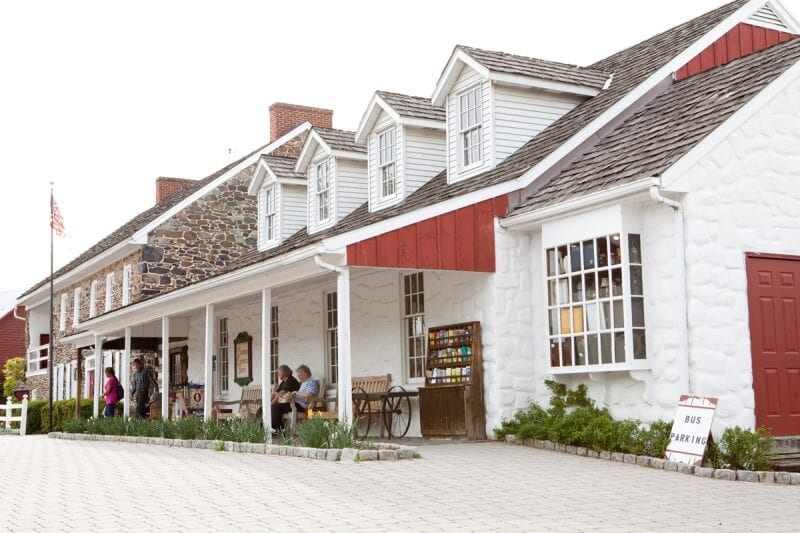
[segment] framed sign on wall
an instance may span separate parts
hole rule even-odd
[[[245,386],[252,381],[252,337],[246,332],[240,332],[234,340],[234,362],[235,372],[234,381],[241,386]]]

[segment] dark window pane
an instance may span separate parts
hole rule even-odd
[[[600,336],[601,358],[602,364],[609,364],[612,362],[611,333],[601,333]]]
[[[619,332],[615,334],[615,362],[620,363],[625,362],[625,333]]]
[[[606,237],[602,237],[597,239],[597,245],[598,267],[604,267],[608,266],[608,245]]]
[[[581,275],[579,274],[571,277],[571,287],[572,293],[571,302],[579,302],[583,301],[583,288]]]
[[[624,319],[623,300],[615,300],[613,303],[614,320],[613,321],[615,328],[624,328]]]
[[[623,292],[622,281],[622,268],[615,268],[611,270],[612,292],[612,296],[621,296]]]
[[[550,344],[551,366],[556,367],[560,366],[559,344],[557,339],[551,339]]]
[[[561,246],[557,249],[558,269],[558,274],[564,274],[566,273],[568,258],[567,246]]]
[[[610,289],[609,270],[602,270],[597,273],[598,277],[598,294],[599,298],[606,298],[610,296]]]
[[[575,363],[578,367],[586,364],[586,350],[585,341],[583,336],[575,337]]]
[[[564,338],[561,345],[562,351],[562,360],[563,366],[572,366],[572,345],[571,338]]]
[[[635,297],[631,299],[632,317],[632,327],[644,327],[645,323],[644,314],[644,306],[643,299]]]
[[[594,334],[587,335],[588,360],[588,364],[593,365],[598,364],[599,360],[598,340],[598,336]]]
[[[641,249],[640,236],[636,234],[629,234],[628,238],[630,263],[641,264]]]
[[[596,273],[593,272],[584,274],[584,279],[585,289],[584,293],[586,301],[590,301],[596,299]]]
[[[548,305],[554,305],[557,303],[556,284],[556,280],[548,280]]]
[[[616,265],[621,263],[622,259],[621,254],[621,247],[620,236],[617,234],[610,236],[610,261],[612,265]]]
[[[580,271],[582,262],[581,263],[580,243],[571,243],[570,246],[570,255],[571,271],[574,272]]]
[[[588,240],[583,242],[583,263],[584,269],[591,269],[595,267],[594,240]]]
[[[633,330],[633,339],[634,359],[646,359],[646,347],[645,330]]]
[[[643,295],[642,280],[642,275],[641,266],[631,266],[630,269],[631,278],[630,276],[631,292],[632,295]]]

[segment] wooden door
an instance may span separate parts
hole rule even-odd
[[[757,425],[769,428],[774,436],[800,435],[800,257],[784,257],[747,254],[748,300],[756,418]]]

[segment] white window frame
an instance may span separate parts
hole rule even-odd
[[[128,264],[123,267],[123,276],[122,299],[122,305],[124,306],[130,304],[130,299],[132,270],[132,266]]]
[[[407,383],[423,383],[425,379],[425,371],[427,360],[427,331],[425,326],[424,279],[424,273],[420,271],[407,274],[401,274],[400,280],[401,322],[403,345],[405,376]],[[421,329],[415,332],[411,330],[417,320],[421,320]],[[418,375],[414,375],[414,369],[418,369]]]
[[[218,395],[222,398],[227,398],[230,388],[230,347],[229,318],[226,316],[219,316],[216,320],[217,372]]]
[[[113,303],[113,292],[114,272],[109,272],[106,277],[106,285],[105,301],[104,312],[108,312],[111,311]]]
[[[394,197],[398,194],[398,181],[396,165],[396,129],[393,125],[391,128],[377,134],[377,182],[378,194],[380,199],[386,199]]]
[[[27,367],[26,375],[29,376],[43,373],[47,370],[47,366],[49,362],[49,343],[35,347],[34,347],[27,352]]]
[[[332,214],[330,207],[331,178],[330,173],[330,163],[328,158],[315,164],[314,169],[314,215],[317,223],[322,223],[330,220]],[[321,183],[326,186],[320,187]],[[324,168],[324,173],[320,171]]]
[[[272,243],[278,240],[278,220],[277,197],[277,184],[263,188],[264,199],[263,200],[264,212],[261,217],[264,228],[263,236],[265,245]]]
[[[323,305],[324,337],[326,378],[329,384],[334,384],[338,382],[338,364],[339,360],[338,355],[338,295],[336,290],[331,290],[323,292]]]
[[[278,305],[272,305],[270,311],[270,348],[271,370],[271,384],[276,385],[278,381],[277,378],[278,371],[280,343],[279,338],[280,333],[279,328],[279,309]]]
[[[642,240],[640,232],[617,232],[545,247],[544,252],[545,301],[548,365],[552,374],[647,369],[646,331],[641,244]],[[633,302],[637,302],[637,326],[633,327]],[[586,249],[591,249],[594,258],[587,259]],[[613,250],[618,249],[620,256],[615,262]],[[592,354],[592,346],[596,347],[596,354]],[[605,251],[606,260],[600,258]]]
[[[90,292],[89,317],[92,318],[96,316],[97,312],[97,294],[98,280],[91,281]]]
[[[77,327],[80,322],[80,312],[82,292],[81,286],[74,289],[73,298],[73,318],[72,323],[73,327]]]
[[[62,293],[60,298],[59,323],[59,331],[65,331],[66,327],[66,323],[67,307],[68,297],[67,293]]]
[[[458,116],[458,156],[459,166],[462,171],[478,167],[483,163],[483,141],[482,134],[483,118],[482,85],[478,84],[458,94],[456,104]],[[469,96],[475,94],[475,106],[469,107]],[[476,158],[471,161],[468,157],[474,150]]]
[[[90,388],[93,384],[93,380],[90,380],[90,372],[95,370],[95,363],[96,359],[95,354],[91,356],[87,356],[84,360],[83,371],[84,375],[83,380],[83,389],[82,394],[83,398],[90,398]]]

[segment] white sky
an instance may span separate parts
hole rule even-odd
[[[379,89],[429,96],[453,46],[458,43],[585,65],[720,5],[722,0],[675,0],[668,2],[563,0],[559,2],[491,0],[372,2],[187,2],[21,1],[0,4],[0,219],[0,290],[26,288],[49,274],[48,182],[54,179],[56,195],[69,235],[56,241],[56,269],[153,203],[156,176],[200,178],[268,141],[267,107],[276,100],[335,109],[334,127],[354,130],[374,90]],[[784,5],[799,13],[800,0],[787,0]]]

